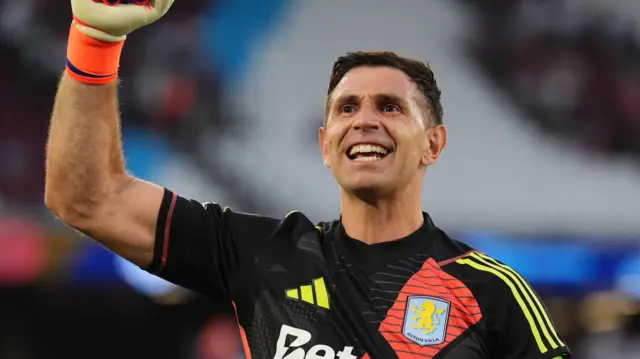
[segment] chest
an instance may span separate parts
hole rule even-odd
[[[375,272],[363,273],[346,265],[345,270],[334,277],[337,287],[347,295],[337,301],[350,310],[357,311],[361,325],[367,326],[371,335],[375,336],[399,358],[414,358],[414,357],[455,359],[460,358],[478,359],[486,357],[487,350],[483,333],[483,313],[474,295],[461,280],[449,274],[440,268],[436,262],[424,255],[416,254],[379,268]]]
[[[471,291],[458,279],[446,273],[432,260],[425,256],[415,255],[395,262],[373,272],[364,272],[344,261],[315,261],[308,258],[294,266],[301,269],[294,272],[286,270],[285,265],[277,274],[263,269],[256,274],[255,290],[249,297],[254,298],[243,305],[242,311],[246,313],[244,325],[249,327],[253,336],[261,336],[260,342],[268,343],[263,349],[273,353],[269,358],[415,358],[479,359],[487,357],[481,332],[482,312]]]

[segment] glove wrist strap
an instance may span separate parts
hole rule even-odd
[[[97,40],[84,34],[78,28],[74,22],[71,26],[68,42],[67,52],[66,71],[69,76],[80,82],[91,84],[105,84],[113,82],[117,80],[120,58],[125,41],[113,42],[108,42]]]

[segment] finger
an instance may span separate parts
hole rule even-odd
[[[151,0],[151,6],[156,9],[161,14],[165,14],[170,8],[173,4],[175,0]]]
[[[110,34],[118,36],[124,35],[138,28],[153,22],[165,13],[173,1],[165,0],[156,0],[155,3],[162,6],[160,8],[152,6],[145,6],[130,4],[104,5],[104,3],[91,0],[71,0],[72,8],[74,13],[82,14],[82,20],[92,26]]]
[[[151,0],[91,0],[94,2],[101,2],[107,5],[111,5],[112,6],[117,5],[122,3],[126,4],[145,5],[149,4]]]

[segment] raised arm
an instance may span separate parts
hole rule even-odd
[[[147,6],[122,4],[111,6],[92,0],[71,0],[75,16],[69,41],[67,69],[60,83],[55,102],[47,147],[45,203],[51,211],[69,225],[81,231],[146,270],[177,284],[211,296],[233,299],[236,292],[253,277],[256,247],[263,246],[281,224],[282,220],[234,212],[213,203],[205,204],[181,197],[171,191],[133,177],[126,173],[121,144],[116,78],[119,57],[126,34],[157,19],[167,11],[173,0],[153,0]]]
[[[60,84],[53,113],[47,149],[45,202],[52,212],[69,225],[85,233],[118,254],[149,271],[179,285],[213,296],[231,298],[235,290],[252,272],[254,247],[264,241],[280,224],[280,220],[234,212],[212,203],[205,204],[183,198],[166,189],[130,176],[126,172],[122,153],[115,84],[91,85],[74,80],[70,75],[64,75]]]
[[[45,198],[46,206],[56,215],[71,226],[85,233],[117,253],[141,266],[148,266],[152,260],[157,219],[163,197],[164,190],[156,185],[134,178],[126,173],[122,151],[117,99],[117,74],[120,55],[127,34],[162,17],[169,9],[174,0],[155,0],[146,5],[123,4],[112,6],[91,0],[71,0],[74,18],[70,31],[67,55],[67,69],[60,83],[54,106],[47,146]]]
[[[116,83],[97,85],[84,84],[64,74],[60,84],[54,107],[47,147],[45,202],[51,211],[69,225],[85,233],[112,250],[139,265],[146,266],[151,263],[152,258],[157,218],[164,190],[153,184],[134,178],[126,173],[124,159],[122,152],[117,100]]]

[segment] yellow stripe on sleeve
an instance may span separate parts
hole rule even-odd
[[[514,274],[499,266],[490,262],[479,255],[475,253],[470,255],[475,259],[490,267],[495,269],[500,272],[506,275],[508,280],[512,281],[517,287],[520,291],[526,300],[532,310],[536,320],[542,331],[545,337],[553,349],[558,348],[558,345],[551,336],[543,320],[539,310],[535,305],[531,295],[525,290],[524,286],[521,282]],[[537,299],[534,293],[533,298]]]
[[[551,321],[548,314],[545,309],[544,305],[540,301],[536,294],[524,278],[522,278],[520,274],[508,266],[505,265],[498,262],[494,259],[482,253],[477,253],[476,255],[483,258],[498,267],[518,278],[518,281],[522,283],[526,289],[530,297],[535,301],[537,308],[541,313],[544,318],[545,323],[542,323],[539,318],[541,328],[546,332],[547,327],[552,334],[555,341],[546,334],[547,338],[554,349],[558,347],[555,345],[556,341],[560,347],[566,345],[561,340]]]
[[[456,262],[464,265],[468,265],[475,269],[493,274],[499,278],[507,284],[526,318],[530,327],[536,343],[541,353],[545,353],[549,350],[544,343],[531,314],[514,283],[506,277],[503,273],[491,267],[479,263],[467,257],[467,258],[458,259]]]

